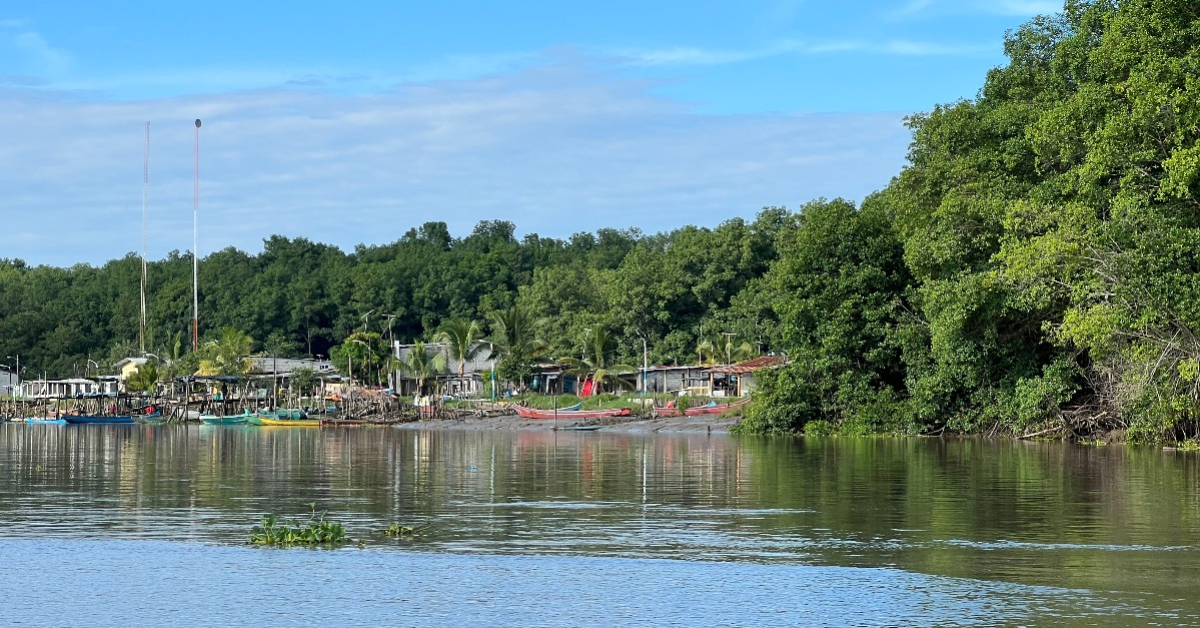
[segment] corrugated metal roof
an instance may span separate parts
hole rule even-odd
[[[732,365],[719,366],[707,370],[711,373],[717,373],[740,374],[749,373],[766,368],[777,368],[787,363],[787,358],[783,356],[763,356]]]

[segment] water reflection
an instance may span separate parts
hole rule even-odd
[[[17,537],[134,538],[241,544],[250,525],[264,512],[301,513],[311,501],[335,514],[359,538],[392,522],[431,525],[432,535],[413,546],[372,538],[379,547],[448,553],[663,558],[766,564],[885,568],[935,576],[1104,593],[1110,602],[1137,608],[1170,608],[1176,620],[1200,614],[1188,591],[1200,571],[1198,458],[1149,450],[985,441],[732,439],[718,436],[657,436],[593,433],[412,431],[389,429],[302,430],[236,427],[2,425],[0,429],[0,515]]]

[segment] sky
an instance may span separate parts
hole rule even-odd
[[[752,218],[764,206],[798,207],[812,199],[842,197],[857,201],[884,186],[902,167],[910,137],[903,117],[976,94],[988,69],[1003,64],[1003,33],[1062,4],[1043,0],[744,0],[733,2],[654,0],[475,2],[288,2],[73,2],[47,0],[0,5],[0,256],[49,265],[98,264],[142,249],[144,126],[150,122],[147,250],[151,259],[192,248],[194,119],[200,118],[199,253],[232,247],[256,253],[270,234],[307,238],[350,249],[359,244],[387,244],[425,221],[445,221],[455,235],[467,235],[479,220],[511,220],[519,233],[558,237],[605,227],[634,227],[653,234],[689,224],[712,226],[735,217]]]

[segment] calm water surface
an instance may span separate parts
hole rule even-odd
[[[386,428],[330,430],[243,427],[0,425],[0,624],[113,626],[188,624],[297,625],[965,625],[1200,625],[1200,458],[1157,451],[1006,442],[918,440],[776,439],[588,433],[411,431]],[[367,545],[336,550],[271,550],[246,546],[248,530],[264,512],[301,515],[315,501]],[[393,522],[429,525],[430,534],[413,542],[390,541],[375,532]]]

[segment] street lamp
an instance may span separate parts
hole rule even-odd
[[[641,384],[641,391],[644,396],[647,392],[648,386],[648,358],[647,337],[641,330],[637,330],[636,333],[641,338],[643,346],[643,362]]]
[[[88,372],[90,377],[91,370],[90,369],[94,366],[98,371],[98,363],[88,358],[87,362],[89,367],[89,371]]]
[[[15,354],[15,358],[12,356],[6,356],[6,359],[15,359],[16,371],[16,385],[19,386],[20,384],[20,365],[19,354]]]

